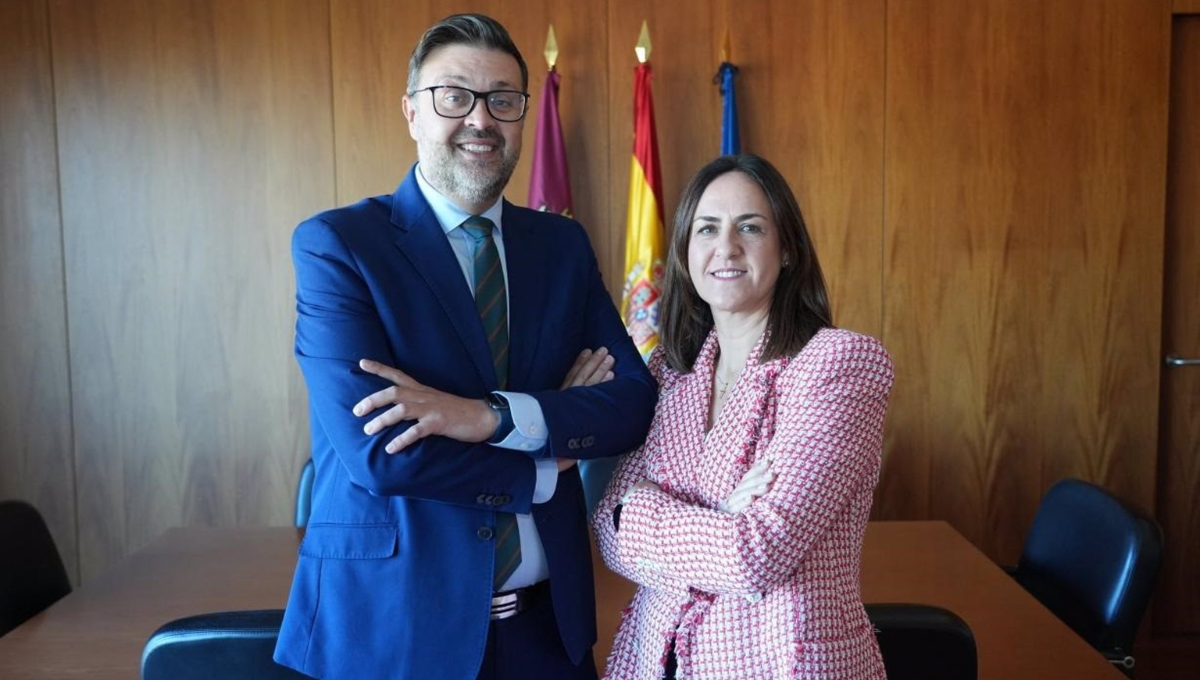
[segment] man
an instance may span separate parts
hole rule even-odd
[[[639,444],[648,429],[657,390],[610,301],[581,225],[565,218],[515,207],[500,198],[518,159],[528,95],[526,65],[504,28],[486,16],[456,14],[429,29],[413,51],[403,108],[419,159],[395,193],[317,215],[298,226],[293,239],[298,308],[295,350],[309,389],[315,481],[311,514],[275,656],[277,662],[322,679],[595,679],[591,648],[596,638],[592,573],[581,483],[574,459],[617,455]]]

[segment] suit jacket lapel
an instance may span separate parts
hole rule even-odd
[[[414,174],[415,166],[393,195],[391,221],[397,227],[394,241],[397,247],[427,284],[449,318],[482,380],[489,390],[497,389],[495,371],[491,362],[491,353],[471,293],[467,288],[459,263],[439,223],[420,192]],[[431,338],[430,342],[445,342],[443,338]]]
[[[520,218],[519,213],[505,200],[503,211],[502,224],[508,285],[510,352],[510,389],[523,389],[533,367],[542,327],[553,320],[542,318],[547,307],[546,298],[549,293],[544,265],[539,264],[540,249],[532,226]]]

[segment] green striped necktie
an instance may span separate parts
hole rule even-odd
[[[494,226],[490,219],[472,215],[462,225],[474,239],[476,246],[474,260],[475,302],[488,342],[499,388],[504,390],[507,386],[509,347],[507,308],[504,277],[498,250],[492,235]],[[499,590],[515,571],[521,560],[519,534],[514,513],[498,512],[496,516],[496,529],[494,589]]]

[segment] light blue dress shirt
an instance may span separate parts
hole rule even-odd
[[[461,209],[426,181],[418,164],[416,175],[418,187],[445,233],[462,269],[468,288],[473,295],[475,290],[474,271],[475,241],[460,225],[473,215]],[[500,391],[509,403],[515,429],[496,447],[530,451],[544,447],[548,439],[544,416],[538,402],[528,394]],[[532,514],[516,514],[521,546],[521,563],[501,589],[508,590],[528,586],[548,578],[548,568],[544,551]],[[535,461],[537,475],[532,503],[545,503],[554,495],[558,473],[556,460],[551,459]],[[492,221],[495,226],[493,238],[497,248],[507,288],[507,267],[503,242],[502,199],[479,215]]]

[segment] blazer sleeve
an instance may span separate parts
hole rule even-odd
[[[582,345],[576,351],[606,347],[614,360],[614,380],[592,386],[545,390],[531,393],[541,407],[548,429],[547,446],[531,455],[547,458],[555,457],[584,459],[614,456],[626,453],[641,445],[649,428],[657,398],[657,385],[626,329],[603,283],[595,258],[582,227],[574,222],[578,235],[577,255],[586,258],[587,268],[580,302],[584,309]]]
[[[592,517],[592,525],[601,557],[610,570],[642,586],[679,594],[687,594],[689,583],[679,577],[651,567],[644,558],[622,559],[628,554],[618,550],[618,530],[613,521],[614,512],[621,499],[634,484],[649,477],[647,461],[657,455],[661,442],[652,436],[639,448],[621,459]],[[666,379],[666,373],[670,371],[661,348],[655,350],[649,362],[649,370],[661,387]],[[622,513],[622,531],[627,527]]]
[[[491,501],[508,499],[508,504],[488,506],[499,511],[530,513],[535,477],[535,462],[527,455],[484,444],[469,444],[438,436],[426,437],[398,454],[388,454],[383,447],[412,424],[405,421],[369,437],[361,430],[366,420],[353,415],[351,408],[365,396],[390,386],[389,382],[359,370],[358,360],[369,357],[397,365],[370,291],[352,253],[334,227],[318,217],[302,223],[294,232],[292,245],[297,287],[297,315],[295,352],[308,387],[312,422],[328,439],[352,481],[375,495],[407,496],[478,508],[480,493],[496,494]]]
[[[834,522],[845,511],[854,495],[877,480],[883,426],[893,375],[890,357],[876,340],[855,334],[821,348],[814,356],[800,356],[785,369],[776,385],[779,402],[775,434],[765,449],[777,476],[768,493],[737,515],[686,503],[661,490],[639,489],[624,505],[615,542],[607,547],[618,565],[640,565],[635,580],[672,579],[702,591],[717,594],[747,594],[767,591],[787,581]]]

